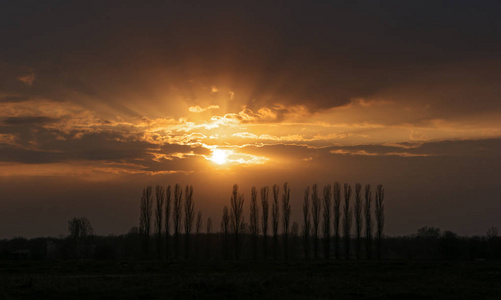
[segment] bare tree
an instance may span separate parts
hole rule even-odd
[[[352,223],[352,211],[350,207],[350,200],[352,192],[351,186],[345,182],[344,187],[344,197],[343,222],[343,229],[345,245],[345,249],[346,259],[348,260],[350,257],[351,229]]]
[[[162,256],[162,233],[163,209],[165,198],[165,191],[163,187],[158,185],[156,187],[156,199],[155,220],[157,239],[156,243],[157,249],[157,256],[160,260]]]
[[[273,252],[275,261],[278,257],[278,237],[279,215],[279,206],[278,201],[279,191],[280,189],[278,185],[274,185],[273,188],[273,193],[272,214],[272,219],[273,241]]]
[[[381,184],[377,186],[375,197],[375,211],[377,227],[377,258],[381,260],[382,254],[382,244],[384,225],[385,219],[384,210],[384,206],[383,202],[384,198],[384,189],[382,185]]]
[[[252,244],[253,258],[257,260],[257,246],[259,230],[259,209],[257,203],[257,189],[253,186],[251,190],[250,214],[250,228],[252,236]]]
[[[305,190],[304,194],[303,211],[303,240],[304,256],[307,261],[310,257],[310,232],[311,228],[310,207],[309,195],[310,193],[310,187],[308,186]]]
[[[366,251],[366,255],[368,259],[371,259],[372,253],[372,236],[373,226],[371,209],[372,197],[372,193],[370,184],[365,185],[365,204],[364,208],[365,220],[365,231]]]
[[[190,184],[185,187],[185,204],[184,208],[185,214],[184,224],[185,236],[185,259],[189,259],[191,252],[191,234],[194,218],[195,216],[194,211],[193,192],[193,188]]]
[[[262,187],[260,191],[261,198],[262,212],[262,221],[263,243],[263,253],[264,259],[267,259],[267,255],[268,235],[268,218],[269,204],[268,197],[269,193],[269,189],[266,185],[266,187]]]
[[[151,227],[152,207],[152,186],[148,186],[144,189],[143,189],[140,206],[140,232],[143,238],[143,255],[147,258],[149,251],[149,243]]]
[[[206,260],[210,260],[211,238],[212,238],[211,230],[212,232],[212,220],[210,217],[207,219],[206,228]]]
[[[171,206],[171,187],[172,186],[168,185],[166,191],[165,215],[165,257],[168,261],[169,258],[170,250],[170,226]]]
[[[321,207],[321,203],[320,198],[318,195],[317,185],[315,183],[312,187],[312,205],[313,227],[314,249],[314,258],[318,260],[318,253],[319,227],[320,219]]]
[[[339,233],[340,225],[340,217],[341,195],[341,190],[340,185],[337,181],[334,185],[334,220],[335,242],[335,253],[336,259],[340,259],[340,231]]]
[[[289,240],[290,228],[290,216],[291,212],[290,201],[290,189],[288,186],[288,182],[284,183],[284,188],[282,200],[283,223],[283,233],[284,258],[288,260],[288,249],[289,245],[288,244]]]
[[[289,243],[290,245],[289,257],[295,258],[296,257],[297,249],[297,244],[299,233],[299,226],[297,222],[293,222],[290,231],[290,238],[291,242]]]
[[[231,199],[231,218],[234,235],[235,249],[235,257],[238,261],[240,253],[240,233],[242,229],[243,225],[243,212],[244,196],[238,193],[238,186],[236,183],[233,187],[233,191]]]
[[[177,260],[179,257],[179,237],[181,229],[181,221],[182,215],[181,217],[182,203],[182,187],[178,184],[176,184],[174,190],[174,205],[173,210],[174,232],[174,243],[175,259]]]
[[[93,229],[90,223],[87,218],[73,218],[72,220],[68,221],[68,229],[70,236],[70,238],[77,239],[82,239],[87,237],[93,235]]]
[[[224,206],[223,211],[223,213],[221,223],[221,231],[223,232],[224,258],[228,260],[229,252],[229,225],[230,221],[229,210],[227,206]]]
[[[360,183],[356,183],[355,188],[355,204],[354,204],[356,232],[356,258],[360,260],[361,246],[361,235],[363,223],[362,214],[362,210],[361,189],[361,185]]]
[[[324,254],[324,258],[329,260],[330,256],[330,231],[331,225],[330,227],[331,221],[331,197],[332,199],[331,190],[331,185],[324,186],[323,195],[323,226]]]
[[[87,218],[74,218],[68,222],[68,229],[71,239],[74,243],[74,254],[76,258],[81,258],[82,254],[82,250],[87,247],[82,247],[83,244],[88,237],[93,235],[93,229],[90,223]]]
[[[200,211],[199,210],[197,214],[196,225],[196,252],[195,250],[196,259],[198,259],[199,255],[199,250],[201,247],[200,237],[202,228],[202,212]]]

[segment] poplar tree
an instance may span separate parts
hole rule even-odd
[[[350,200],[352,192],[351,186],[350,185],[345,183],[344,186],[344,198],[343,221],[343,228],[345,247],[345,253],[347,261],[350,257],[351,230],[352,222],[352,211],[350,207]]]
[[[318,195],[317,185],[315,183],[312,187],[312,207],[313,227],[314,249],[314,259],[318,259],[319,229],[320,218],[321,208],[321,203],[320,198]]]

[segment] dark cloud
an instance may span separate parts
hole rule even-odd
[[[453,1],[444,3],[429,1],[415,3],[390,1],[378,5],[370,3],[334,3],[293,1],[283,5],[266,2],[171,2],[140,4],[133,1],[122,1],[118,7],[111,2],[53,2],[45,3],[20,1],[24,4],[10,2],[2,4],[0,16],[2,20],[0,35],[5,44],[0,51],[1,57],[14,64],[32,68],[37,78],[29,92],[57,98],[71,99],[74,92],[128,110],[122,101],[141,99],[156,103],[169,96],[173,99],[179,96],[194,100],[199,99],[202,92],[197,86],[219,85],[236,92],[236,98],[252,107],[271,102],[304,104],[313,109],[345,105],[352,97],[370,97],[411,80],[421,82],[424,70],[481,59],[498,62],[501,49],[501,23],[496,12],[501,9],[498,2]],[[187,92],[178,95],[165,89],[169,84]],[[482,82],[487,76],[471,77],[472,85]],[[468,88],[458,83],[455,88],[468,94]],[[457,71],[468,74],[468,68],[460,66]]]
[[[52,118],[46,117],[8,117],[6,118],[0,119],[0,126],[31,126],[40,125],[57,122],[59,119]]]
[[[28,101],[30,100],[30,98],[25,96],[7,96],[5,97],[1,97],[0,99],[0,103],[16,103]]]

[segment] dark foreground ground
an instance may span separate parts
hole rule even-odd
[[[501,262],[404,262],[396,261],[370,262],[344,261],[340,262],[215,262],[208,263],[126,262],[0,262],[0,299],[218,299],[419,299],[501,299]]]

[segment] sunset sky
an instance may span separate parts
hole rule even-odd
[[[223,206],[229,204],[232,184],[238,183],[246,198],[245,217],[248,222],[250,187],[290,182],[293,219],[299,223],[303,190],[307,185],[342,183],[383,184],[386,191],[386,234],[393,235],[411,234],[423,226],[434,226],[464,235],[484,234],[490,226],[501,227],[501,2],[497,1],[452,1],[165,1],[1,1],[0,5],[0,238],[66,235],[68,219],[87,216],[97,234],[121,234],[138,225],[141,189],[147,185],[193,184],[195,209],[212,218],[218,231]]]

